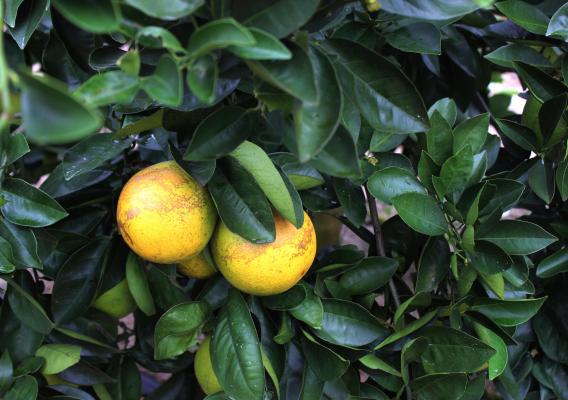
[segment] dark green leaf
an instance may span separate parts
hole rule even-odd
[[[445,161],[442,166],[440,173],[441,182],[442,182],[445,190],[445,194],[451,193],[457,191],[463,191],[469,179],[472,175],[474,171],[474,160],[471,145],[466,145],[454,155]]]
[[[29,146],[25,137],[23,134],[19,133],[11,136],[9,136],[6,152],[6,165],[9,165],[16,161],[29,152],[30,150]]]
[[[101,125],[102,121],[98,113],[82,104],[69,95],[66,88],[59,82],[45,76],[40,77],[23,72],[20,76],[22,87],[22,109],[23,125],[26,135],[31,141],[42,144],[59,144],[72,142],[81,139],[98,130]]]
[[[388,332],[375,318],[375,317],[364,308],[356,303],[335,299],[322,299],[324,313],[323,314],[323,321],[321,330],[314,330],[314,333],[319,337],[331,343],[346,346],[362,346],[380,338],[385,337]]]
[[[529,186],[536,195],[549,205],[555,193],[555,176],[552,164],[550,161],[537,160],[539,161],[529,170]]]
[[[466,374],[456,373],[441,373],[437,374],[431,374],[422,376],[409,383],[412,390],[416,395],[419,400],[450,400],[461,399],[462,395],[465,393],[468,381]]]
[[[292,58],[288,60],[266,61],[247,61],[247,65],[252,69],[254,73],[267,82],[289,94],[303,101],[310,102],[314,102],[318,101],[318,96],[312,62],[306,51],[297,45],[292,45],[290,49],[292,53]]]
[[[165,312],[156,323],[154,334],[154,358],[157,360],[174,357],[184,353],[190,346],[196,342],[198,331],[200,327],[205,321],[209,313],[209,308],[207,303],[203,302],[187,302],[176,305]]]
[[[100,166],[108,160],[111,160],[132,144],[132,140],[117,140],[110,134],[96,134],[83,140],[65,152],[62,164],[64,180],[68,181],[76,177],[92,170]]]
[[[6,202],[1,208],[2,213],[7,220],[18,225],[34,227],[42,227],[51,225],[69,215],[57,202],[44,192],[37,188],[20,179],[10,178],[5,180],[2,189],[2,195]]]
[[[489,242],[478,241],[480,242],[475,243],[475,249],[472,251],[467,253],[473,267],[480,273],[488,275],[499,273],[508,268],[512,263],[511,258],[502,250],[497,246]]]
[[[458,125],[453,132],[453,153],[457,154],[460,150],[468,145],[471,146],[473,155],[479,153],[482,149],[486,139],[489,127],[489,113],[485,113],[466,120]]]
[[[345,373],[349,365],[349,361],[345,359],[330,349],[320,344],[310,335],[304,332],[305,337],[302,341],[302,348],[308,364],[313,370],[319,379],[326,381],[338,379]]]
[[[153,0],[126,0],[126,4],[127,4],[140,10],[146,14],[160,19],[169,20],[175,20],[187,16],[195,11],[204,4],[204,0],[175,0],[167,2],[168,3],[157,2]]]
[[[357,152],[356,145],[350,133],[341,124],[329,142],[321,152],[311,160],[311,164],[319,170],[330,175],[338,177],[351,178],[351,179],[360,177],[361,172]]]
[[[216,96],[216,90],[219,72],[218,70],[217,61],[214,56],[210,54],[206,54],[196,59],[191,65],[188,70],[187,77],[187,82],[190,89],[195,96],[201,101],[207,104],[211,104],[214,103]]]
[[[562,94],[551,98],[545,101],[539,111],[538,116],[540,131],[544,139],[548,141],[556,130],[560,122],[561,122],[568,103],[568,95],[564,93]]]
[[[38,255],[38,246],[36,238],[32,230],[12,224],[6,220],[0,220],[0,236],[10,243],[12,250],[15,262],[26,267],[40,269],[42,268],[42,263]]]
[[[113,103],[126,104],[132,102],[138,91],[139,87],[139,79],[121,71],[109,71],[94,76],[81,85],[73,94],[78,97],[86,104],[93,106],[102,106]]]
[[[211,114],[198,125],[193,135],[190,143],[184,156],[184,160],[195,161],[201,161],[219,158],[231,152],[245,140],[250,133],[250,126],[248,123],[246,110],[242,108],[233,106],[229,106],[222,108],[218,111]]]
[[[136,35],[136,40],[144,46],[154,48],[164,48],[176,52],[185,52],[178,39],[169,31],[159,26],[146,26],[138,31]]]
[[[294,203],[297,196],[297,192],[291,192],[278,171],[266,153],[260,147],[249,141],[245,141],[229,154],[230,157],[235,159],[239,164],[251,174],[273,206],[280,212],[280,214],[298,228],[303,225],[303,211],[298,213]]]
[[[10,306],[17,318],[23,323],[38,333],[47,334],[53,329],[54,325],[41,305],[23,288],[14,281],[9,279],[10,289],[8,292],[8,299],[10,303]]]
[[[344,215],[357,227],[361,226],[365,221],[367,215],[366,200],[362,188],[359,186],[346,179],[333,178],[333,183],[334,189],[340,203],[343,208]]]
[[[477,311],[488,317],[501,326],[516,326],[524,323],[533,317],[538,311],[546,299],[546,297],[533,299],[498,300],[496,299],[482,298],[476,299],[471,306],[471,310]]]
[[[211,355],[214,372],[225,392],[230,396],[241,399],[259,400],[263,399],[265,380],[260,347],[255,327],[246,303],[238,291],[231,289],[228,298],[228,302],[222,310],[213,335],[211,345]]]
[[[498,126],[503,134],[520,147],[526,150],[531,151],[535,151],[537,146],[537,138],[535,133],[530,129],[522,125],[515,122],[502,119],[498,119],[497,122]]]
[[[478,234],[477,239],[491,242],[502,248],[506,252],[511,255],[522,255],[531,254],[540,250],[557,241],[557,238],[549,233],[539,226],[531,222],[516,220],[504,220],[492,226],[488,231],[483,231]]]
[[[17,379],[11,389],[5,394],[4,400],[19,400],[36,399],[38,394],[38,384],[36,380],[33,376],[27,375]]]
[[[376,172],[368,178],[368,188],[372,195],[383,202],[390,204],[395,197],[406,193],[416,193],[427,194],[426,190],[413,174],[407,170],[397,167],[387,167]]]
[[[551,18],[546,31],[546,36],[558,36],[565,40],[568,40],[568,4],[565,4],[558,9]]]
[[[342,106],[342,93],[333,66],[325,54],[318,49],[311,47],[309,53],[310,59],[312,64],[318,98],[317,102],[303,102],[294,109],[294,123],[299,161],[304,162],[309,160],[323,149],[335,132],[339,123]]]
[[[108,239],[98,239],[81,248],[70,256],[58,272],[53,290],[51,302],[51,307],[54,318],[57,323],[63,323],[71,321],[85,312],[95,298],[98,286],[101,279],[109,245]],[[78,264],[82,268],[77,268]]]
[[[568,160],[563,160],[557,167],[555,175],[555,179],[558,190],[562,199],[562,201],[566,201],[568,198]]]
[[[256,45],[256,40],[252,34],[244,27],[232,18],[225,18],[212,21],[200,27],[191,35],[187,49],[189,57],[195,58],[201,55],[206,54],[214,50],[231,46],[241,46],[246,47]]]
[[[568,247],[563,249],[559,250],[541,261],[540,262],[536,271],[537,276],[541,278],[548,278],[561,273],[568,271]]]
[[[53,0],[52,3],[60,13],[74,24],[85,30],[97,33],[104,33],[119,30],[120,10],[118,5],[110,0],[88,0],[85,2],[78,2],[71,0]]]
[[[427,0],[417,3],[411,0],[382,0],[380,3],[385,11],[413,18],[436,21],[441,20],[445,20],[460,17],[469,13],[475,10],[479,7],[477,3],[466,0],[459,0],[455,1],[449,0]]]
[[[5,239],[0,236],[0,273],[5,274],[9,274],[14,271],[16,267],[12,248],[11,244]]]
[[[390,33],[385,36],[386,41],[393,47],[405,52],[427,54],[432,54],[439,55],[441,52],[441,33],[434,25],[427,23],[418,23],[408,25],[400,28]]]
[[[445,118],[438,111],[434,111],[430,120],[431,128],[426,131],[427,144],[428,154],[437,165],[442,165],[446,159],[452,155],[453,137],[451,127]]]
[[[237,164],[233,166],[230,178],[221,170],[217,168],[208,186],[209,190],[221,219],[230,230],[252,242],[259,243],[268,243],[275,240],[275,227],[270,206],[264,194],[251,175]]]
[[[297,190],[303,190],[322,185],[324,180],[320,173],[313,167],[307,164],[300,163],[298,159],[291,153],[272,153],[270,156],[274,163],[279,166],[288,177]]]
[[[431,327],[424,331],[422,335],[428,339],[428,345],[425,351],[420,356],[424,369],[429,373],[454,373],[463,372],[470,373],[476,371],[496,353],[494,349],[477,339],[458,330],[444,327]]]
[[[432,237],[427,242],[423,249],[419,260],[415,288],[416,292],[429,292],[434,291],[447,274],[449,269],[450,261],[450,249],[446,240],[440,237]]]
[[[533,33],[544,35],[546,32],[549,21],[549,18],[541,11],[536,7],[524,1],[510,0],[495,3],[496,8],[518,25]]]
[[[313,288],[306,288],[306,297],[302,303],[290,311],[291,315],[295,318],[304,322],[314,329],[321,329],[323,323],[324,313],[321,299],[315,294]]]
[[[542,102],[545,102],[551,99],[567,92],[568,88],[560,82],[541,70],[537,68],[521,62],[513,62],[515,69],[520,77],[530,90],[533,95]],[[522,3],[520,0],[516,3]]]
[[[513,43],[515,44],[509,44],[501,47],[484,56],[488,60],[498,65],[509,68],[514,68],[513,61],[519,61],[532,66],[540,68],[551,68],[552,66],[546,57],[531,47],[525,45]]]
[[[0,359],[0,392],[4,393],[10,386],[12,382],[13,378],[13,367],[11,358],[9,352],[5,349]]]
[[[21,50],[25,48],[32,35],[35,31],[49,8],[49,0],[25,0],[17,9],[17,17],[16,15],[14,26],[8,30]]]
[[[156,68],[153,74],[147,77],[142,80],[142,86],[148,95],[160,103],[169,106],[176,106],[181,103],[183,94],[181,73],[177,64],[173,57],[165,53],[159,60]]]
[[[286,46],[275,37],[269,33],[257,28],[249,28],[249,31],[257,42],[251,46],[229,46],[228,50],[240,57],[244,59],[261,60],[286,60],[291,59],[292,55]]]
[[[481,324],[474,323],[474,328],[479,338],[484,342],[495,350],[495,354],[488,360],[488,367],[489,379],[492,380],[501,375],[507,365],[508,359],[508,354],[507,347],[503,340],[497,334],[481,325]]]
[[[439,206],[433,198],[424,194],[411,192],[403,194],[393,198],[393,204],[403,221],[416,231],[431,236],[436,236],[444,234],[448,228],[447,222],[443,213]]]
[[[268,3],[260,2],[253,0],[244,0],[237,3],[233,3],[232,9],[228,10],[235,18],[246,25],[262,29],[274,35],[279,38],[285,37],[299,28],[307,22],[317,9],[319,4],[319,0],[275,0]],[[221,16],[226,15],[223,13],[217,13]]]
[[[156,312],[152,295],[149,286],[145,271],[142,265],[141,266],[135,253],[130,252],[127,259],[126,266],[126,277],[129,290],[137,305],[146,315],[152,315]]]
[[[351,102],[356,105],[363,116],[373,128],[388,132],[407,133],[424,131],[428,126],[426,109],[420,96],[413,84],[396,66],[383,57],[356,43],[341,39],[326,40],[323,44],[325,50],[330,56],[336,67],[341,85],[344,92]]]
[[[384,286],[389,281],[396,271],[398,267],[398,263],[396,260],[384,257],[369,257],[362,260],[342,274],[339,280],[340,285],[351,295],[360,295],[371,292]]]

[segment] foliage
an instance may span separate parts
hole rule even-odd
[[[0,274],[6,284],[0,316],[0,397],[7,399],[60,398],[103,399],[203,399],[193,371],[195,344],[213,331],[212,366],[225,392],[207,399],[381,399],[403,397],[422,399],[568,399],[568,250],[568,113],[568,6],[562,1],[387,0],[366,2],[334,0],[123,0],[8,0],[3,3],[3,31],[0,40],[0,84],[2,111],[0,122]],[[262,298],[235,291],[219,274],[203,282],[178,276],[174,265],[155,265],[136,258],[117,234],[115,203],[126,180],[141,168],[172,158],[210,191],[220,216],[229,228],[255,243],[274,241],[271,206],[297,227],[302,225],[302,207],[314,218],[333,215],[359,239],[360,247],[321,242],[317,259],[303,280],[284,294]],[[121,300],[138,305],[133,318],[120,321],[94,307],[96,298],[125,281],[132,296]],[[517,75],[523,83],[522,94],[487,89]],[[172,373],[159,388],[146,371]],[[512,97],[527,100],[521,114],[509,107]]]

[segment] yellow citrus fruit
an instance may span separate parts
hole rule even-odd
[[[276,238],[274,242],[263,244],[255,244],[230,231],[223,223],[219,224],[212,240],[211,248],[215,262],[219,270],[230,283],[241,291],[255,295],[263,296],[281,293],[292,287],[306,274],[314,259],[316,252],[316,234],[311,220],[305,212],[303,226],[298,229],[278,214],[274,215],[276,230]]]
[[[208,336],[201,344],[195,356],[194,367],[196,378],[202,389],[208,395],[222,391],[222,389],[213,370],[210,352],[210,337]]]
[[[108,290],[98,297],[93,305],[93,307],[110,315],[118,319],[119,319],[127,315],[136,310],[137,306],[131,294],[126,280],[124,278],[116,285]]]
[[[177,268],[180,273],[190,278],[203,279],[207,278],[213,275],[217,272],[210,255],[206,247],[202,252],[197,255],[185,260],[178,264]]]
[[[205,247],[213,232],[216,220],[216,212],[208,191],[192,178],[173,160],[153,165],[138,172],[126,183],[120,195],[117,208],[117,220],[120,233],[133,251],[143,258],[156,263],[177,263],[198,254]]]

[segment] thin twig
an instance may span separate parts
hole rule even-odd
[[[370,211],[374,233],[376,249],[379,256],[385,257],[386,255],[383,237],[379,219],[378,214],[376,203],[365,184],[364,188],[368,203]],[[394,282],[392,278],[389,282],[389,288],[397,309],[400,305],[400,298]]]
[[[376,201],[370,193],[366,185],[363,186],[370,210],[375,239],[376,249],[379,256],[386,256],[384,241],[377,208]],[[392,277],[387,285],[397,308],[400,307],[400,298],[393,279]],[[407,400],[412,400],[412,393],[410,388],[407,384],[405,390]]]

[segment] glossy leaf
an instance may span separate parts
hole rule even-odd
[[[152,0],[126,0],[126,4],[127,4],[140,10],[146,14],[153,17],[166,20],[173,20],[184,17],[191,14],[204,4],[204,0],[175,0],[167,3],[156,2]]]
[[[128,103],[132,102],[139,89],[139,83],[138,79],[121,71],[109,71],[92,77],[80,86],[73,94],[78,97],[86,104],[93,106],[102,106],[113,103]]]
[[[209,54],[207,54],[198,58],[193,62],[188,70],[187,79],[188,86],[194,95],[201,101],[207,104],[211,104],[215,102],[217,84],[219,71],[215,57]]]
[[[44,192],[40,190],[20,179],[9,178],[5,180],[2,189],[2,195],[6,202],[0,209],[7,220],[17,225],[35,227],[42,227],[54,224],[69,215],[57,202]]]
[[[368,188],[372,195],[378,199],[386,203],[391,203],[396,196],[407,193],[415,193],[426,194],[426,190],[413,174],[406,170],[398,167],[387,167],[376,172],[368,178]]]
[[[270,159],[261,148],[249,141],[245,141],[228,155],[235,160],[252,175],[270,202],[282,215],[285,218],[297,227],[303,226],[303,211],[297,209],[294,203],[300,201],[296,191],[290,191],[286,184]]]
[[[268,83],[305,102],[316,102],[318,99],[316,84],[312,62],[307,52],[296,44],[290,47],[292,57],[288,60],[266,61],[259,60],[255,61],[251,60],[247,61],[247,65],[252,69],[255,74]]]
[[[287,60],[291,58],[292,54],[285,45],[269,33],[257,28],[249,28],[249,31],[254,38],[256,43],[251,46],[229,46],[228,50],[240,57],[244,59],[259,60]]]
[[[202,121],[197,127],[192,137],[191,141],[185,154],[184,159],[190,161],[204,161],[219,158],[234,150],[245,140],[250,133],[245,109],[238,107],[230,106],[212,114]]]
[[[45,363],[41,369],[42,373],[47,374],[57,374],[79,362],[80,358],[81,347],[79,346],[64,344],[46,344],[38,349],[35,355],[44,359]]]
[[[183,94],[181,73],[175,60],[169,55],[165,54],[159,59],[157,67],[153,74],[142,80],[142,87],[150,97],[162,104],[170,106],[176,106],[181,103]]]
[[[132,144],[132,140],[118,140],[109,134],[97,134],[85,139],[69,149],[64,156],[62,165],[64,178],[67,182],[76,177],[92,170],[100,166],[107,161],[111,160]]]
[[[225,18],[210,22],[200,27],[191,35],[187,49],[190,57],[194,58],[220,48],[231,46],[244,47],[256,45],[256,40],[252,34],[247,29],[231,18]]]
[[[221,219],[229,229],[250,241],[256,243],[268,243],[275,240],[275,226],[271,209],[265,195],[258,184],[254,180],[253,176],[236,163],[231,168],[231,175],[226,174],[219,169],[216,170],[208,186],[218,211]]]
[[[418,268],[415,288],[417,292],[429,292],[435,290],[439,284],[444,278],[447,275],[450,263],[450,249],[446,240],[439,237],[433,237],[428,240],[422,251],[418,264]]]
[[[207,303],[203,302],[188,302],[176,305],[165,312],[160,318],[156,324],[154,334],[154,357],[158,360],[177,356],[185,352],[189,346],[196,342],[199,327],[203,324],[208,315],[209,309]]]
[[[410,192],[403,194],[393,198],[393,204],[403,221],[416,231],[431,236],[436,236],[444,234],[448,230],[447,222],[443,213],[434,199],[424,194]]]
[[[118,6],[110,0],[98,1],[88,0],[90,1],[78,3],[72,0],[53,0],[53,4],[59,12],[76,25],[85,30],[100,33],[104,33],[118,30],[120,14]]]
[[[140,263],[135,253],[130,252],[127,259],[126,266],[126,277],[129,290],[137,306],[147,315],[152,315],[156,312],[152,294],[151,294],[147,278],[143,267]]]
[[[371,292],[387,284],[398,268],[398,261],[384,257],[369,257],[362,260],[342,274],[339,280],[339,284],[351,295],[359,295]]]
[[[378,323],[374,316],[358,304],[346,301],[334,299],[322,299],[323,309],[323,320],[321,330],[315,330],[314,333],[319,337],[333,344],[348,346],[362,346],[386,335],[388,331]]]
[[[546,299],[547,298],[505,300],[487,299],[476,299],[470,308],[490,318],[501,326],[517,326],[527,321],[536,314]]]
[[[30,141],[42,144],[59,144],[72,142],[81,139],[98,130],[102,122],[99,114],[90,108],[82,104],[68,94],[66,88],[59,82],[45,76],[41,77],[25,73],[20,75],[23,90],[21,99],[23,124],[26,135]],[[44,119],[49,115],[49,120]]]
[[[341,92],[335,71],[328,57],[320,50],[316,48],[311,48],[309,54],[314,72],[315,84],[318,95],[318,102],[303,102],[294,109],[294,122],[299,162],[306,162],[323,149],[334,134],[340,121],[340,115],[343,101]]]
[[[555,242],[557,238],[549,233],[539,226],[533,223],[519,220],[503,220],[496,224],[488,232],[480,232],[477,236],[478,239],[488,241],[500,247],[506,252],[511,255],[520,255],[531,254],[540,250]]]
[[[228,297],[228,301],[222,311],[212,337],[211,348],[211,355],[214,372],[225,392],[232,397],[246,399],[262,399],[265,385],[264,374],[260,348],[256,331],[246,303],[238,291],[231,289]]]
[[[110,242],[106,239],[99,239],[92,242],[81,248],[70,256],[58,272],[53,290],[51,305],[52,312],[56,323],[60,323],[69,322],[85,312],[94,300],[103,270],[107,251]],[[81,268],[76,268],[77,265],[81,265]]]
[[[395,66],[381,56],[355,43],[340,39],[324,41],[324,49],[334,61],[343,90],[351,102],[356,105],[363,116],[373,128],[390,132],[405,133],[422,131],[428,126],[425,109],[421,99],[415,88],[405,75]]]

